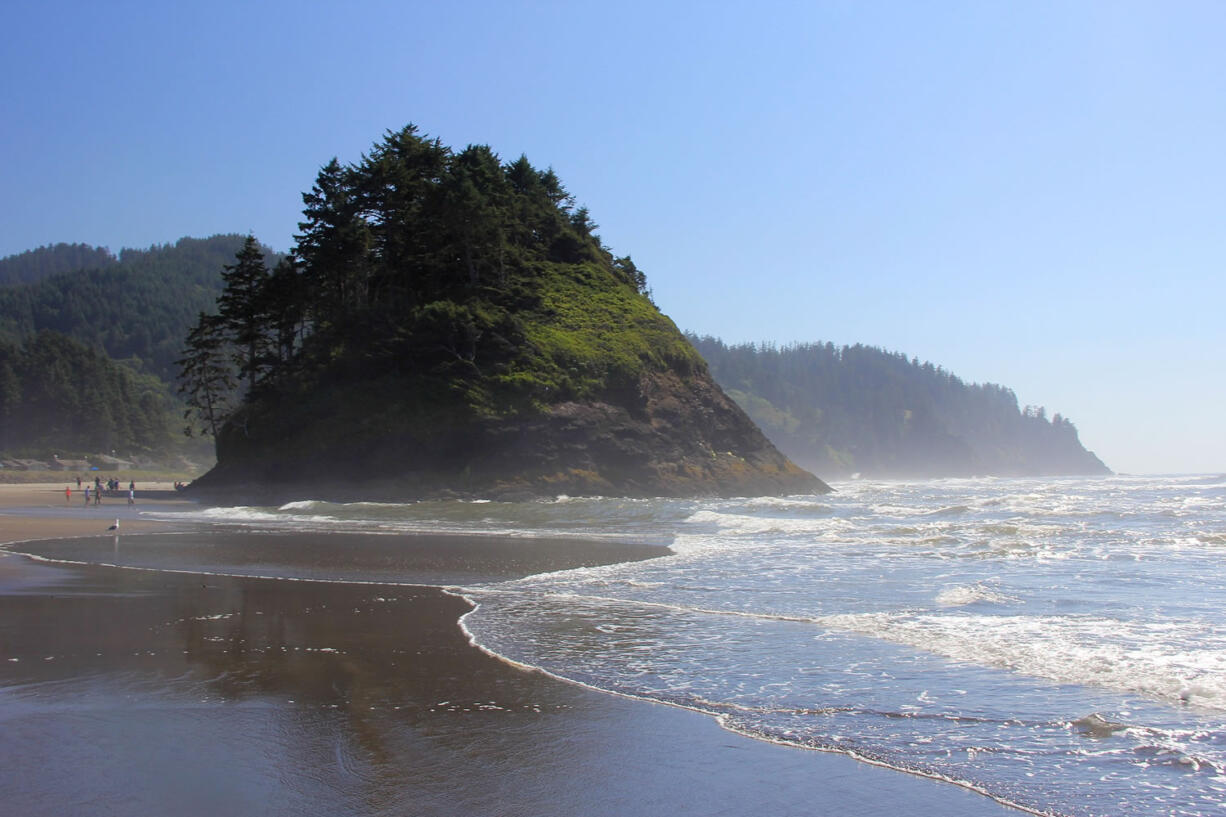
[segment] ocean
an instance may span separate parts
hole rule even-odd
[[[730,731],[764,741],[850,755],[862,761],[943,780],[1039,815],[1226,815],[1226,475],[1198,476],[842,482],[832,495],[734,499],[559,498],[537,502],[329,503],[307,500],[269,508],[215,508],[187,513],[190,520],[247,529],[360,533],[441,532],[608,540],[668,547],[662,558],[536,574],[507,581],[477,581],[449,589],[477,606],[460,622],[475,644],[493,655],[596,690],[705,712]]]

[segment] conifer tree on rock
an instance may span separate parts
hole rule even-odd
[[[224,289],[218,300],[218,324],[228,335],[236,350],[235,357],[239,377],[247,379],[248,391],[254,390],[259,376],[269,365],[269,338],[266,330],[272,316],[267,313],[269,273],[265,263],[263,250],[254,237],[249,235],[236,257],[236,263],[225,267],[223,273]]]
[[[184,398],[186,404],[184,433],[188,436],[198,433],[216,437],[222,425],[232,411],[236,384],[229,342],[223,333],[221,323],[217,317],[201,312],[185,343],[184,356],[178,361],[180,385],[179,392]]]

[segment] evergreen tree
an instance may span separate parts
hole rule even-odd
[[[466,272],[466,285],[471,288],[480,284],[483,273],[492,272],[494,279],[491,283],[503,283],[506,278],[506,226],[509,191],[504,172],[497,157],[487,145],[469,147],[452,158],[442,191],[443,204],[442,217],[454,244],[452,251]]]
[[[362,303],[372,239],[370,227],[359,212],[359,204],[351,182],[351,171],[344,169],[334,157],[320,172],[311,191],[303,195],[305,220],[299,224],[295,254],[306,273],[305,285],[316,294],[313,322],[317,329],[327,332],[338,317]]]
[[[269,365],[269,338],[265,329],[269,321],[267,288],[269,276],[262,249],[253,236],[248,236],[243,247],[237,255],[235,264],[225,266],[223,273],[224,288],[218,300],[218,326],[226,332],[234,348],[238,376],[247,380],[249,391],[254,390],[260,375]]]
[[[635,287],[636,290],[641,293],[646,293],[647,289],[647,283],[645,274],[638,269],[629,255],[622,257],[613,259],[613,267],[622,277],[625,281]]]
[[[188,335],[183,356],[177,363],[180,371],[179,393],[184,397],[187,408],[184,413],[185,425],[184,432],[188,437],[198,432],[215,437],[222,424],[232,412],[236,383],[229,343],[224,333],[222,321],[217,317],[200,312],[197,322]]]
[[[398,310],[420,305],[423,293],[439,282],[434,278],[444,267],[445,259],[440,257],[440,237],[445,233],[438,204],[441,183],[447,175],[450,152],[439,140],[419,136],[417,127],[411,124],[398,131],[388,133],[353,172],[354,187],[372,236],[369,286],[371,303],[382,310]]]
[[[287,257],[282,259],[272,271],[263,292],[262,310],[268,316],[271,341],[271,355],[270,366],[275,369],[288,363],[306,335],[308,310],[304,290],[304,278],[298,266],[292,258]]]
[[[0,450],[8,448],[12,442],[9,438],[13,423],[22,404],[21,382],[14,368],[19,365],[18,358],[19,352],[17,348],[0,341]]]

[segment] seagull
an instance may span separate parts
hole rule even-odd
[[[116,518],[115,523],[106,530],[110,531],[118,531],[120,523],[120,519]]]

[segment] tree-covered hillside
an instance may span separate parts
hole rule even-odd
[[[1109,473],[1103,463],[1082,447],[1073,424],[1056,413],[1049,421],[1043,408],[1019,408],[1014,392],[997,385],[968,384],[937,366],[863,345],[836,348],[831,344],[802,344],[780,348],[748,344],[730,346],[715,338],[689,336],[708,363],[714,377],[786,454],[802,465],[822,474],[910,477],[984,475],[1040,475]]]
[[[173,419],[176,404],[164,383],[154,376],[137,374],[90,347],[55,332],[42,331],[20,346],[0,341],[0,451],[12,456],[44,457],[51,453],[78,455],[98,453],[117,454],[124,459],[162,457],[174,445]]]
[[[124,249],[111,263],[62,269],[33,283],[0,287],[0,337],[14,344],[45,330],[60,332],[134,368],[156,374],[169,383],[176,377],[175,361],[181,356],[183,338],[201,310],[211,308],[221,288],[221,271],[244,243],[244,236],[220,235],[204,239],[184,238],[172,245],[155,246],[145,250]],[[71,259],[101,256],[56,250],[53,254],[59,267]],[[37,251],[7,258],[0,264],[43,255]],[[85,245],[56,245],[80,249]]]
[[[34,283],[57,274],[90,269],[101,269],[116,263],[117,259],[106,248],[94,247],[82,243],[74,244],[61,243],[42,247],[0,259],[0,286],[12,284]]]

